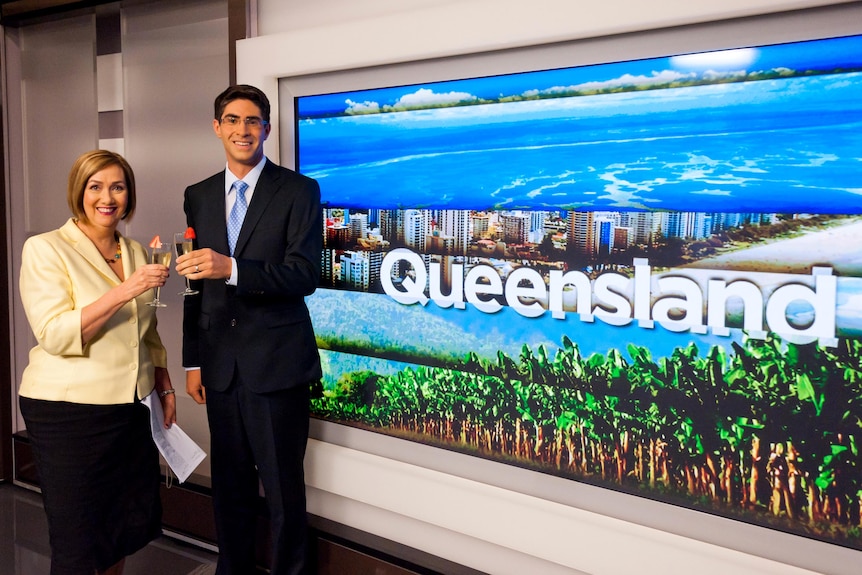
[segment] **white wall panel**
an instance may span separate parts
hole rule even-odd
[[[690,575],[695,564],[698,575],[811,575],[818,572],[731,550],[693,539],[534,497],[339,446],[312,440],[307,461],[309,511],[494,575],[554,574],[629,575],[633,573],[661,573],[665,575]]]
[[[524,573],[617,574],[644,573],[855,573],[862,559],[860,552],[640,498],[521,470],[508,471],[484,461],[348,428],[326,423],[310,444],[307,460],[310,510],[320,515],[493,574]],[[321,86],[334,77],[331,92],[360,86],[343,87],[343,74],[361,80],[381,69],[428,61],[431,73],[446,76],[446,67],[462,56],[472,58],[466,68],[480,69],[496,52],[593,39],[578,47],[573,65],[625,56],[615,47],[625,35],[662,29],[672,34],[681,27],[726,20],[730,23],[720,36],[695,40],[690,51],[717,49],[742,41],[736,36],[782,42],[782,24],[766,28],[754,15],[775,15],[780,22],[794,10],[833,5],[814,19],[803,13],[796,17],[795,39],[835,35],[859,22],[859,3],[810,0],[661,1],[615,0],[600,3],[542,0],[527,3],[510,0],[460,0],[393,4],[384,0],[301,2],[297,0],[257,0],[261,36],[238,42],[237,80],[264,88],[286,117],[279,127],[279,109],[274,110],[274,130],[289,128],[291,98],[307,88],[306,80]],[[269,157],[292,164],[291,138],[273,133],[266,146]],[[660,39],[644,48],[639,57],[663,54]],[[840,13],[839,4],[852,4],[850,15]],[[483,73],[499,73],[486,67]]]

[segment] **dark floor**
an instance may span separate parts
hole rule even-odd
[[[47,533],[47,526],[40,494],[8,483],[0,483],[0,575],[48,575],[50,567],[50,557]],[[184,575],[213,572],[216,555],[210,551],[164,536],[127,559],[124,575]]]

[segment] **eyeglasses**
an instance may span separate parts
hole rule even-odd
[[[258,117],[247,117],[243,119],[234,115],[228,115],[221,118],[220,123],[226,124],[230,126],[236,126],[243,122],[247,128],[259,128],[268,124],[268,122]]]

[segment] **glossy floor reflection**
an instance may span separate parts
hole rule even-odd
[[[48,575],[50,568],[47,526],[40,494],[4,482],[0,487],[0,575]],[[213,572],[216,554],[163,536],[127,559],[124,575],[184,575]]]

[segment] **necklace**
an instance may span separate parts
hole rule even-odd
[[[120,260],[122,253],[119,239],[115,234],[116,242],[116,251],[115,255],[111,258],[104,258],[107,264],[112,264]]]
[[[115,230],[114,234],[114,238],[116,242],[116,252],[113,257],[109,258],[103,258],[107,264],[112,264],[119,261],[122,257],[122,253],[120,241],[118,233]],[[78,218],[72,218],[76,226],[83,231],[79,222]],[[101,253],[101,249],[97,246],[96,247]],[[89,236],[85,231],[84,234]]]

